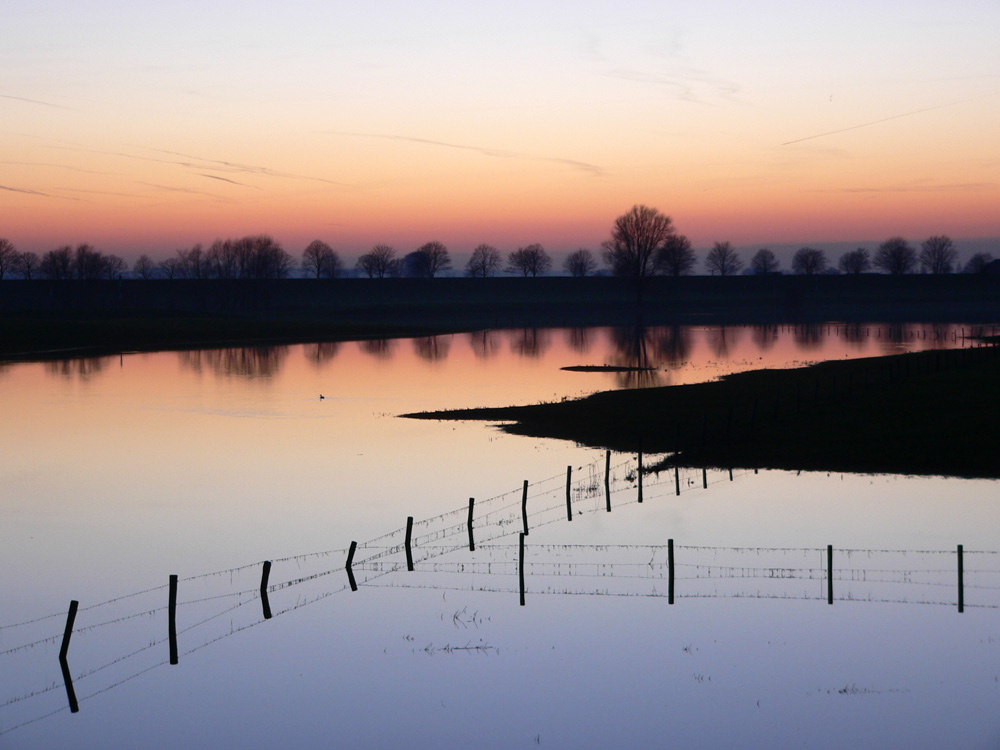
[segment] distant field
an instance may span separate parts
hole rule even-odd
[[[115,351],[416,335],[487,328],[632,325],[640,318],[645,323],[723,324],[818,321],[903,321],[996,322],[1000,317],[1000,277],[978,275],[906,276],[865,275],[858,277],[836,276],[706,277],[654,278],[644,288],[640,310],[632,280],[597,277],[492,278],[283,280],[270,282],[133,280],[96,282],[0,281],[0,356],[56,356],[69,352]]]

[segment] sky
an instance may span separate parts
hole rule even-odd
[[[317,237],[349,257],[384,241],[405,252],[434,239],[460,254],[485,241],[505,251],[537,241],[553,252],[600,246],[616,217],[638,202],[661,209],[698,248],[728,240],[738,247],[771,243],[870,242],[901,234],[916,243],[935,233],[958,238],[1000,238],[1000,58],[996,44],[1000,4],[993,0],[816,3],[719,1],[679,4],[643,0],[509,3],[346,1],[334,3],[245,1],[5,0],[0,46],[0,236],[35,252],[84,241],[132,259],[141,253],[164,257],[177,249],[226,237],[268,232],[295,256]]]

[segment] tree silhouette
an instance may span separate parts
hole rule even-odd
[[[0,280],[3,280],[5,274],[13,269],[18,253],[12,242],[5,238],[0,238]]]
[[[927,273],[936,274],[947,274],[952,272],[956,263],[958,254],[950,238],[944,235],[930,237],[922,243],[919,259],[922,270]]]
[[[14,260],[14,269],[21,274],[24,279],[31,280],[38,271],[40,264],[40,259],[36,253],[26,251],[18,254]]]
[[[548,271],[551,265],[551,260],[541,245],[536,243],[518,249],[509,254],[506,271],[513,273],[520,273],[525,277],[530,276],[535,277]]]
[[[772,251],[766,248],[763,248],[758,250],[751,259],[750,264],[751,271],[756,275],[767,275],[777,272],[780,264]]]
[[[178,265],[176,265],[177,275],[183,278],[192,279],[205,279],[210,277],[210,266],[207,255],[199,243],[188,249],[178,249],[177,254]]]
[[[657,254],[675,233],[671,218],[655,209],[642,205],[635,205],[631,210],[617,218],[612,227],[610,239],[601,244],[605,261],[615,275],[635,278],[641,287],[642,280],[654,274],[654,262]]]
[[[963,273],[982,273],[988,264],[994,260],[990,253],[979,252],[974,254],[969,260],[963,268]]]
[[[317,239],[310,243],[303,252],[301,267],[308,276],[315,278],[334,278],[339,274],[341,266],[340,260],[337,254],[328,244]]]
[[[439,273],[451,267],[450,257],[447,249],[441,242],[433,241],[423,245],[404,258],[404,268],[407,275],[414,276],[432,278]]]
[[[866,248],[860,247],[854,250],[844,253],[840,258],[838,264],[841,271],[846,274],[860,274],[871,270],[871,264],[869,252]]]
[[[792,264],[792,268],[795,273],[805,275],[812,275],[821,273],[827,268],[827,260],[823,251],[815,248],[803,247],[796,251],[793,257]]]
[[[889,239],[881,244],[876,251],[873,262],[874,267],[878,269],[893,275],[900,275],[912,272],[916,264],[916,254],[903,237],[896,236]]]
[[[494,247],[485,243],[479,245],[474,249],[465,269],[465,274],[470,277],[479,277],[484,278],[496,275],[499,271],[501,263],[501,257],[499,251]]]
[[[382,278],[395,272],[395,267],[398,262],[395,257],[396,253],[395,249],[385,244],[377,244],[367,253],[359,257],[356,266],[370,278]]]
[[[156,270],[156,266],[150,257],[145,254],[141,254],[133,266],[133,273],[140,278],[144,280],[150,280],[154,275]]]
[[[667,275],[677,277],[691,273],[695,267],[696,259],[690,240],[686,236],[677,234],[670,234],[656,253],[654,260],[654,269]]]
[[[564,270],[574,277],[582,277],[590,275],[596,270],[597,264],[590,250],[582,248],[569,254],[564,261]]]
[[[728,276],[737,274],[743,268],[743,263],[729,242],[716,242],[706,257],[705,265],[710,275]]]

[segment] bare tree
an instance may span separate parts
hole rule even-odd
[[[287,278],[294,267],[294,259],[269,235],[264,234],[245,237],[237,241],[240,249],[241,269],[240,278],[262,280]]]
[[[98,279],[105,275],[105,265],[103,256],[100,252],[88,244],[81,244],[76,247],[73,257],[73,276],[79,280],[89,280]]]
[[[601,244],[605,261],[615,275],[635,278],[639,287],[644,279],[653,275],[656,255],[675,231],[670,217],[653,208],[642,205],[635,205],[631,210],[617,218],[612,227],[610,239]]]
[[[54,280],[59,280],[72,278],[73,251],[71,247],[67,245],[47,252],[43,257],[39,266],[39,273],[46,278]]]
[[[744,264],[729,242],[716,242],[706,257],[705,265],[710,275],[728,276],[738,274]]]
[[[582,248],[569,254],[564,261],[564,270],[574,277],[582,277],[590,275],[596,270],[597,264],[590,250]]]
[[[141,254],[133,266],[133,273],[143,280],[149,280],[155,275],[156,267],[151,258],[145,254]]]
[[[792,268],[795,273],[805,275],[812,275],[821,273],[827,268],[827,260],[823,251],[815,248],[803,247],[796,251],[793,257],[792,264]]]
[[[38,271],[40,266],[40,259],[36,253],[27,251],[18,254],[14,261],[14,270],[20,273],[23,278],[30,281]]]
[[[857,275],[871,270],[871,264],[869,251],[865,248],[860,247],[854,250],[844,253],[840,258],[838,264],[840,270],[846,274],[853,274]]]
[[[985,269],[987,265],[993,261],[993,254],[980,252],[974,254],[969,260],[963,268],[963,273],[982,273]]]
[[[894,275],[900,275],[912,272],[916,264],[916,254],[903,237],[896,236],[889,239],[881,244],[876,251],[873,262],[875,268]]]
[[[551,266],[551,260],[541,245],[536,243],[519,248],[508,256],[507,272],[520,273],[525,277],[530,276],[535,277],[548,271]]]
[[[654,270],[662,272],[667,275],[677,277],[691,273],[695,267],[696,259],[690,240],[686,236],[677,234],[670,234],[656,253],[654,260]]]
[[[310,277],[319,278],[334,278],[340,273],[341,263],[338,254],[327,244],[318,239],[311,242],[304,250],[301,264],[302,268]]]
[[[919,259],[922,271],[933,274],[947,274],[952,272],[956,264],[958,255],[951,239],[945,235],[930,237],[922,243]]]
[[[19,254],[12,242],[5,238],[0,238],[0,280],[2,280],[5,274],[13,269],[16,259]]]
[[[183,274],[182,261],[178,258],[172,257],[159,262],[157,267],[162,276],[169,280],[183,278]]]
[[[180,277],[190,279],[206,279],[211,277],[211,266],[208,253],[204,252],[200,243],[188,249],[178,249],[177,254],[179,263],[178,268]]]
[[[470,277],[480,277],[484,278],[496,275],[499,271],[501,263],[501,257],[499,251],[494,247],[487,244],[480,244],[474,249],[465,269],[466,275]]]
[[[760,248],[751,259],[750,266],[752,273],[756,275],[766,275],[776,273],[779,267],[779,263],[774,253],[770,250],[766,248]]]
[[[441,242],[433,241],[425,244],[406,256],[404,263],[406,271],[409,275],[432,278],[439,273],[451,267],[450,257],[447,249]]]
[[[128,268],[126,261],[118,255],[110,254],[103,256],[102,263],[102,272],[105,278],[112,280],[119,279],[127,272]]]
[[[395,267],[398,262],[395,257],[396,253],[395,249],[385,244],[377,244],[367,253],[359,257],[356,266],[370,278],[383,278],[388,275],[394,275]]]

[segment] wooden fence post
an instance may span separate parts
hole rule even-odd
[[[703,489],[707,489],[707,470],[704,466],[703,469]]]
[[[263,564],[262,575],[260,587],[260,592],[262,604],[263,615],[264,619],[271,619],[272,615],[269,603],[269,599],[267,589],[272,562],[266,560]]]
[[[470,553],[475,551],[473,528],[474,498],[469,497],[468,518],[467,525],[468,529],[469,545]]]
[[[352,566],[354,556],[356,551],[357,545],[357,541],[352,541],[349,550],[345,567],[348,577],[350,586],[352,591],[357,591],[358,589],[353,573]]]
[[[525,606],[525,575],[524,571],[525,549],[525,543],[524,538],[525,536],[522,532],[519,536],[519,563],[518,568],[519,572],[520,606]]]
[[[607,449],[606,453],[604,486],[606,498],[606,508],[607,512],[611,512],[610,474],[611,451]]]
[[[78,600],[71,600],[67,617],[67,620],[59,656],[60,667],[66,689],[68,702],[71,713],[77,713],[79,708],[67,659],[69,644],[72,633],[78,606]]]
[[[643,503],[642,470],[643,466],[642,461],[642,453],[640,449],[638,453],[638,467],[637,471],[638,487],[638,494],[637,499],[638,503]]]
[[[675,492],[676,496],[680,496],[679,466],[676,463],[675,465]]]
[[[958,545],[957,550],[958,593],[958,613],[964,612],[964,570],[963,549],[963,545]],[[964,328],[963,335],[964,337]]]
[[[411,516],[407,518],[407,523],[405,537],[405,551],[407,563],[407,569],[412,572],[414,568],[412,556],[411,542],[413,522],[413,517]]]
[[[528,480],[523,480],[522,503],[522,510],[523,532],[524,535],[528,535],[529,531],[528,523],[527,510],[528,486]]]
[[[178,578],[178,575],[170,575],[169,580],[168,613],[169,662],[172,666],[178,664],[178,651],[176,625],[176,605]]]
[[[833,545],[827,545],[827,566],[828,570],[827,591],[827,598],[828,604],[833,605]]]
[[[672,538],[668,540],[668,604],[674,604],[674,584],[675,576],[674,553],[674,541]]]
[[[59,655],[59,659],[65,659],[67,655],[79,602],[76,600],[71,600],[69,607],[65,628]]]
[[[567,466],[566,493],[566,497],[567,515],[568,521],[573,521],[571,501],[571,485],[572,465]]]

